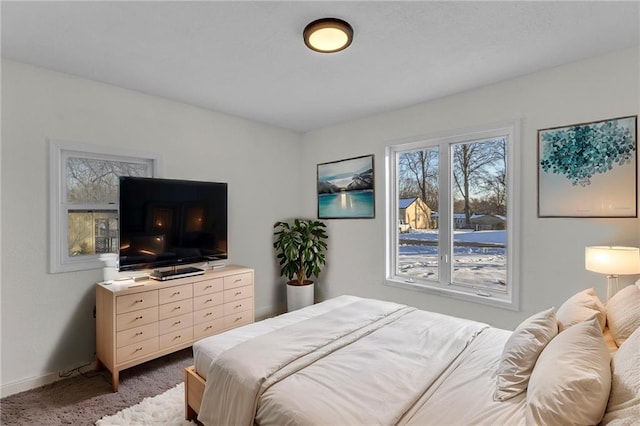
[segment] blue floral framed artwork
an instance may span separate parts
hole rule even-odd
[[[638,217],[637,195],[638,189],[638,173],[637,116],[624,117],[538,130],[538,217]]]

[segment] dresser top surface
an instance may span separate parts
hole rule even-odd
[[[223,278],[226,276],[250,272],[254,272],[252,268],[236,265],[229,265],[219,268],[205,270],[204,274],[162,281],[145,278],[141,280],[127,279],[122,279],[95,283],[97,286],[113,293],[126,293],[138,291],[145,291],[164,288],[218,278]]]

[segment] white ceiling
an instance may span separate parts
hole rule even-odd
[[[437,98],[614,50],[640,45],[640,2],[479,2],[381,1],[359,2],[300,1],[106,2],[1,2],[2,57],[8,58],[270,124],[302,132]],[[324,17],[336,17],[349,21],[355,30],[354,42],[345,52],[320,54],[305,48],[301,32],[308,22]]]

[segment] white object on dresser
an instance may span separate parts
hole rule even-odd
[[[114,392],[118,390],[120,371],[190,346],[201,338],[250,323],[254,321],[254,269],[238,266],[228,266],[221,269],[209,270],[203,275],[164,281],[145,280],[141,281],[125,281],[109,283],[96,283],[96,347],[99,368],[104,365],[112,374]]]

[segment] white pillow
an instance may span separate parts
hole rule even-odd
[[[537,425],[591,425],[598,424],[604,415],[611,385],[610,355],[603,338],[599,322],[594,318],[570,327],[556,336],[542,352],[535,366],[529,382],[526,398],[526,424]]]
[[[614,356],[611,363],[612,373],[612,385],[606,414],[603,422],[608,423],[616,420],[615,424],[630,425],[639,421],[640,417],[640,327],[632,334],[618,350]]]
[[[607,302],[606,307],[607,322],[616,344],[620,347],[624,342],[640,325],[640,288],[635,285],[629,285],[618,292]]]
[[[590,288],[582,291],[574,295],[568,299],[561,305],[556,314],[558,322],[559,331],[561,332],[571,326],[582,322],[588,320],[594,316],[598,318],[602,331],[604,330],[606,322],[606,312],[605,307],[598,297],[594,289]]]
[[[536,314],[524,320],[514,331],[505,344],[498,368],[498,373],[496,383],[496,389],[493,400],[502,401],[512,398],[526,390],[532,372],[537,359],[544,348],[558,333],[558,327],[554,307]]]

